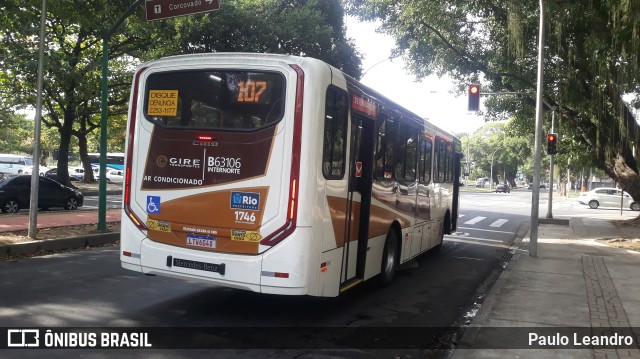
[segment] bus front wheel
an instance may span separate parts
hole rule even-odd
[[[386,238],[384,248],[382,262],[381,272],[378,279],[379,286],[385,287],[389,285],[392,281],[396,271],[398,264],[397,258],[398,248],[398,243],[397,236],[396,232],[392,229],[388,234]]]

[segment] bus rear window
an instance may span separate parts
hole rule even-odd
[[[197,129],[242,130],[252,130],[266,127],[279,122],[283,115],[285,90],[285,78],[278,73],[268,72],[231,71],[199,70],[197,71],[181,71],[158,73],[150,75],[146,84],[145,104],[144,109],[146,117],[153,122],[165,127],[185,127]]]

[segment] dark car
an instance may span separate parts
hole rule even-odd
[[[58,180],[57,173],[57,167],[46,172],[44,175],[46,177],[56,181]],[[75,172],[69,171],[69,177],[70,181],[82,181],[84,176]]]
[[[82,193],[75,189],[63,185],[49,178],[39,176],[38,207],[44,209],[55,207],[63,207],[68,210],[74,210],[83,205],[83,197]],[[3,213],[15,213],[24,208],[29,208],[30,204],[31,182],[31,175],[22,175],[20,176],[10,177],[0,181],[0,208]]]
[[[496,187],[495,192],[497,193],[501,192],[506,193],[510,193],[510,186],[507,184],[498,184]]]

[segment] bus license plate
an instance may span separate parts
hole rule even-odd
[[[196,261],[181,259],[177,258],[173,258],[172,262],[173,266],[191,269],[204,271],[215,272],[224,275],[225,273],[225,263],[219,264],[215,264]]]

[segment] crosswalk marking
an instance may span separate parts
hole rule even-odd
[[[475,224],[487,218],[488,217],[478,216],[464,223],[465,224]]]
[[[490,227],[500,227],[505,224],[505,223],[509,221],[506,219],[499,219],[494,222],[490,224]]]
[[[488,218],[487,217],[481,216],[476,216],[464,222],[460,220],[459,224],[471,225],[475,225],[484,220]],[[509,219],[498,219],[489,224],[489,227],[495,228],[499,228],[501,227],[508,222],[509,222]],[[461,219],[466,216],[463,214],[459,214],[459,218]],[[468,228],[471,229],[476,229],[474,228]]]

